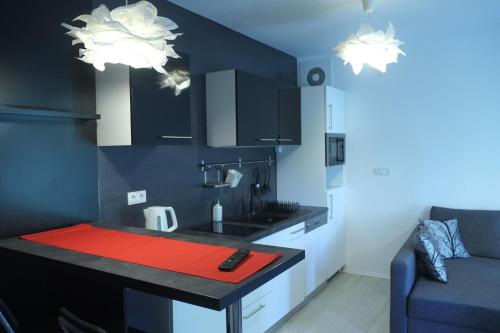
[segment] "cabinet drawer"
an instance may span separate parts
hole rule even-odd
[[[274,315],[273,292],[271,291],[266,294],[251,304],[243,308],[242,313],[242,323],[243,333],[261,333],[265,331],[273,325],[275,321]]]
[[[259,244],[275,246],[287,247],[292,248],[304,249],[303,242],[303,238],[305,231],[305,222],[302,222],[283,230],[264,238],[254,242],[254,243]]]
[[[274,279],[272,280],[267,282],[267,283],[256,289],[247,295],[242,298],[242,308],[244,308],[252,304],[267,294],[271,291],[273,287]]]

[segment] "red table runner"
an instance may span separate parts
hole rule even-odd
[[[220,272],[217,267],[236,250],[232,248],[176,240],[160,237],[132,233],[96,227],[88,224],[80,224],[74,226],[21,236],[22,239],[38,243],[98,256],[127,262],[206,278],[225,282],[238,283],[248,278],[280,257],[280,253],[273,254],[251,251],[248,257],[234,270],[230,272]]]

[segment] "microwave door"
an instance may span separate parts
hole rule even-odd
[[[336,164],[342,164],[345,162],[344,155],[344,139],[342,138],[338,138],[336,144],[337,149],[336,150]]]
[[[326,147],[325,155],[326,159],[325,161],[326,166],[332,166],[337,165],[344,164],[345,160],[345,140],[343,135],[337,134],[333,135],[328,133],[326,136]]]
[[[336,141],[334,137],[328,136],[326,138],[326,166],[331,166],[336,164],[337,158],[337,151]]]
[[[330,147],[329,152],[329,165],[336,165],[337,163],[338,157],[337,152],[338,154],[336,140],[335,138],[330,138],[330,142],[329,147]]]

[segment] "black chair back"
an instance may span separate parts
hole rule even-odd
[[[60,315],[58,318],[58,322],[64,333],[108,333],[104,329],[100,328],[79,318],[70,312],[65,308],[60,308]]]
[[[19,328],[18,322],[17,321],[10,310],[2,299],[0,299],[0,332],[13,333],[14,333],[18,332]]]

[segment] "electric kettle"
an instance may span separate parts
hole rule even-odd
[[[175,212],[172,207],[168,207],[152,206],[154,207],[149,207],[143,210],[146,221],[145,225],[146,229],[162,231],[168,232],[172,232],[178,228],[178,224]],[[167,216],[166,212],[168,211],[170,213],[172,222],[172,226],[170,228],[168,225]]]

